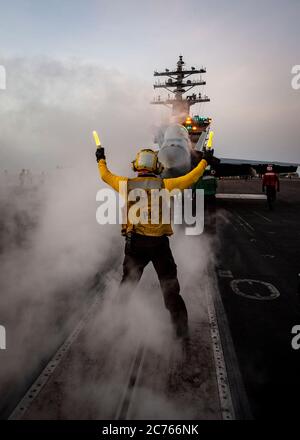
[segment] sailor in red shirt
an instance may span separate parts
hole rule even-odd
[[[265,192],[265,187],[268,201],[270,203],[274,202],[276,199],[276,188],[279,193],[280,187],[279,179],[277,175],[273,170],[273,166],[268,164],[267,171],[263,176],[262,189],[263,192]]]

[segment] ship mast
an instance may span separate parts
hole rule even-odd
[[[184,68],[185,63],[183,60],[183,56],[179,56],[176,70],[171,70],[167,69],[163,72],[154,71],[154,77],[168,77],[165,82],[156,81],[154,85],[154,89],[162,88],[169,92],[167,99],[163,100],[159,96],[152,101],[150,104],[171,106],[173,115],[175,116],[184,118],[189,115],[190,107],[196,103],[207,102],[211,100],[205,95],[201,95],[201,93],[182,96],[197,86],[205,85],[207,83],[201,79],[201,74],[206,73],[206,69],[204,68],[197,69],[193,66],[189,70]],[[195,80],[187,79],[189,77],[196,74],[200,74],[199,78]],[[173,96],[170,95],[171,92]]]

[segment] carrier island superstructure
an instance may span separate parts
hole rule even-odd
[[[154,89],[164,89],[169,93],[165,99],[160,96],[155,97],[151,104],[158,105],[163,105],[169,107],[172,111],[172,118],[173,122],[183,125],[187,130],[192,144],[194,148],[201,150],[204,144],[208,134],[211,122],[211,118],[198,115],[191,115],[190,110],[193,105],[200,103],[210,102],[209,96],[198,93],[188,93],[194,91],[194,87],[206,85],[206,81],[202,80],[202,75],[206,73],[205,67],[197,68],[193,67],[189,68],[185,68],[185,63],[181,54],[175,69],[166,69],[163,71],[154,71],[154,77],[159,78],[154,84]],[[198,75],[196,79],[192,79],[194,75]]]

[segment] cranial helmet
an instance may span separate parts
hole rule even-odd
[[[157,153],[150,149],[141,149],[137,154],[135,159],[132,163],[132,166],[133,170],[138,172],[141,171],[147,171],[151,173],[157,174],[161,174],[163,170],[163,166],[159,161],[157,155]]]

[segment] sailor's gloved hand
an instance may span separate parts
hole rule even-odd
[[[216,165],[221,161],[218,158],[214,157],[214,150],[212,149],[206,149],[203,151],[203,155],[202,159],[205,159],[209,166],[210,165]]]
[[[101,148],[97,148],[96,153],[95,152],[97,162],[98,162],[102,159],[106,160],[104,148],[102,146]]]

